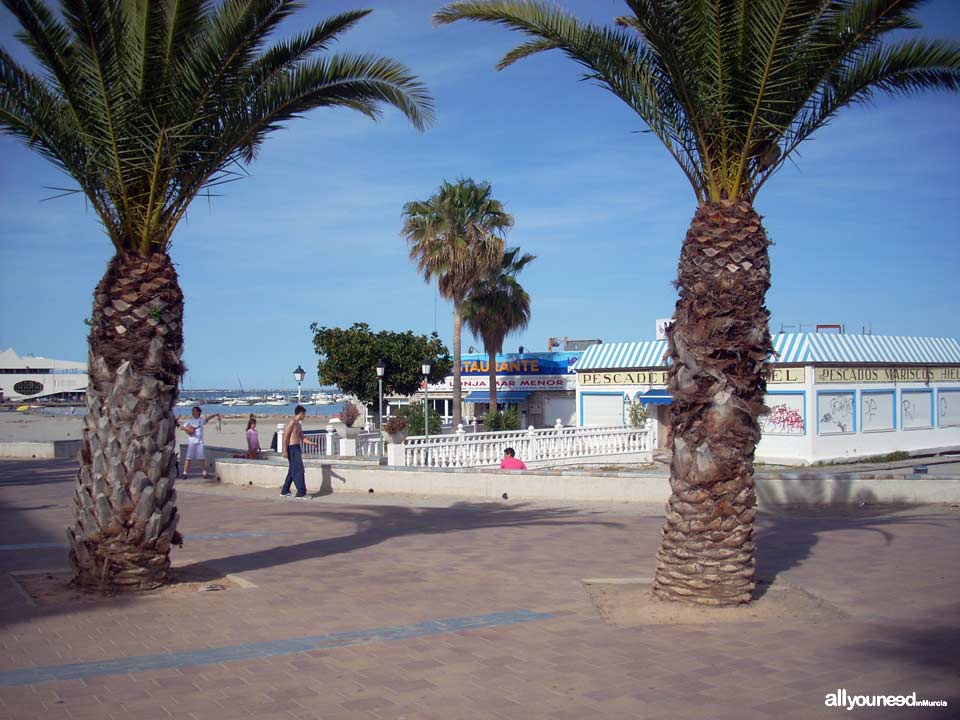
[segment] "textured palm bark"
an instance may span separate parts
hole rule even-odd
[[[462,421],[462,395],[461,370],[462,348],[461,338],[462,330],[462,303],[455,301],[453,311],[454,315],[453,332],[453,355],[454,359],[452,389],[452,424],[455,429]]]
[[[111,591],[119,589],[150,589],[169,581],[169,552],[172,544],[181,544],[174,484],[177,472],[174,408],[181,371],[183,299],[175,270],[167,254],[155,254],[146,258],[133,254],[115,255],[95,292],[88,368],[87,413],[74,500],[75,520],[67,529],[71,560],[79,584]]]
[[[668,351],[671,362],[668,385],[673,397],[671,408],[671,494],[657,562],[654,593],[663,599],[715,606],[735,605],[750,602],[755,584],[753,526],[756,501],[753,480],[754,451],[760,435],[757,417],[765,411],[763,365],[772,350],[764,299],[770,283],[768,241],[759,216],[748,201],[720,201],[699,207],[683,243],[679,267],[677,304],[674,323],[668,333]]]
[[[497,378],[496,355],[498,351],[489,350],[488,353],[488,395],[489,413],[497,412],[498,401],[497,400]],[[494,346],[485,342],[486,346],[489,348]]]

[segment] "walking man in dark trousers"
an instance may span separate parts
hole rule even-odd
[[[282,443],[282,454],[289,459],[289,468],[280,495],[288,498],[291,494],[290,490],[292,482],[296,487],[295,499],[311,499],[307,494],[305,482],[305,470],[303,465],[301,443],[316,446],[316,442],[310,440],[304,436],[301,423],[306,414],[306,409],[301,405],[296,405],[294,417],[288,422],[283,434]]]

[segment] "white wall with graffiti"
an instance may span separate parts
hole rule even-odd
[[[789,336],[775,336],[776,360],[767,366],[767,393],[764,402],[771,411],[760,419],[761,437],[756,454],[758,462],[800,464],[867,457],[899,451],[914,452],[960,448],[960,343],[950,338],[918,338],[797,334]],[[588,350],[577,366],[577,399],[581,425],[596,425],[608,419],[600,405],[620,393],[625,400],[650,396],[654,402],[670,402],[666,391],[667,369],[664,364],[643,364],[629,358],[660,359],[664,349],[651,343],[631,343]],[[661,413],[667,423],[669,413]]]
[[[757,449],[758,460],[769,462],[807,463],[887,454],[896,451],[912,452],[943,449],[960,446],[960,387],[950,379],[921,382],[855,383],[817,382],[823,376],[814,365],[804,368],[805,381],[790,388],[783,385],[771,386],[766,398],[770,413],[761,419],[762,437]]]

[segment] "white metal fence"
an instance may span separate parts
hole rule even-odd
[[[466,433],[461,429],[451,435],[407,437],[404,443],[404,465],[416,467],[470,467],[498,465],[507,446],[514,448],[517,457],[527,462],[534,461],[646,452],[650,450],[649,433],[647,429],[617,426],[613,427],[584,427],[537,429],[531,427],[525,431],[514,431]]]

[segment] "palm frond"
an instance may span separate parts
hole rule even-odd
[[[781,166],[801,142],[845,105],[869,99],[873,93],[895,94],[933,90],[957,91],[956,44],[928,40],[888,43],[889,34],[918,28],[913,13],[922,0],[625,0],[631,13],[614,20],[620,31],[583,22],[549,4],[535,0],[455,2],[437,12],[434,21],[440,24],[469,19],[501,25],[531,38],[504,58],[499,67],[546,50],[558,49],[586,69],[584,76],[607,88],[637,113],[673,156],[689,180],[699,200],[755,196],[762,184]]]
[[[92,201],[117,248],[144,253],[167,249],[173,231],[192,200],[205,189],[232,179],[235,165],[252,161],[266,136],[292,119],[319,107],[344,106],[377,119],[386,104],[399,108],[419,130],[433,122],[433,102],[425,86],[403,65],[374,55],[316,56],[369,13],[356,10],[339,14],[291,40],[269,44],[270,35],[301,5],[294,0],[158,0],[130,2],[111,0],[61,0],[61,21],[38,0],[2,0],[21,24],[20,36],[46,72],[44,78],[27,74],[4,52],[0,59],[0,130],[20,139],[73,177]]]
[[[502,204],[492,197],[492,189],[488,183],[480,183],[462,178],[455,183],[444,182],[437,193],[427,200],[407,203],[404,208],[404,223],[402,231],[410,246],[410,256],[427,283],[437,277],[439,293],[457,303],[461,303],[473,286],[499,264],[504,252],[503,234],[513,225],[513,218],[504,209]]]
[[[698,151],[695,145],[695,136],[687,125],[688,116],[682,112],[682,104],[671,85],[662,81],[660,61],[653,52],[624,28],[609,28],[582,22],[567,12],[546,3],[524,0],[519,2],[497,1],[455,2],[434,14],[435,24],[448,24],[465,18],[502,25],[533,38],[506,55],[497,66],[499,70],[521,58],[551,49],[558,49],[584,68],[583,78],[595,83],[624,101],[647,125],[661,141],[684,171],[699,196],[703,178],[698,177]]]
[[[519,247],[505,249],[499,265],[472,287],[463,305],[463,317],[468,327],[475,336],[481,338],[488,353],[495,355],[502,351],[504,339],[512,333],[527,328],[531,315],[531,299],[516,277],[531,262],[537,258],[533,255],[522,253]]]
[[[280,42],[267,51],[251,66],[249,82],[254,85],[258,85],[279,73],[294,67],[299,63],[313,54],[327,49],[332,42],[342,34],[356,25],[361,19],[369,14],[371,10],[357,10],[342,13],[334,17],[327,19],[310,30],[287,41]]]

